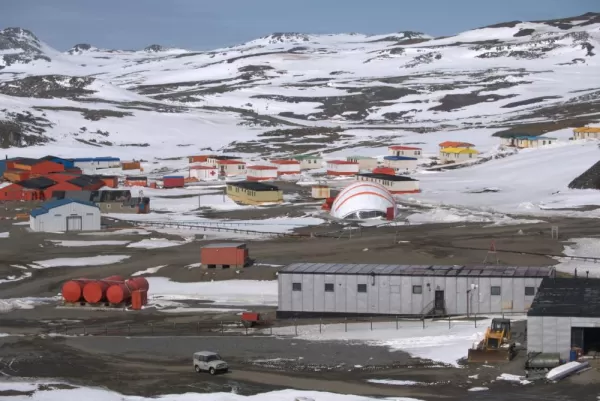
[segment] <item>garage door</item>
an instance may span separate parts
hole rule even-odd
[[[68,216],[67,219],[67,231],[82,231],[82,217],[80,216]]]

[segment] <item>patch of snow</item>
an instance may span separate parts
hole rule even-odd
[[[185,266],[189,269],[201,267],[202,263],[192,263],[194,264],[187,265]]]
[[[88,266],[109,265],[118,263],[131,257],[128,255],[97,255],[99,256],[72,258],[58,258],[40,261],[34,261],[31,267],[39,269],[55,267],[69,267]]]
[[[74,386],[68,389],[60,388],[57,384],[65,383],[47,380],[29,381],[19,381],[13,380],[0,382],[0,392],[34,392],[31,396],[19,395],[12,396],[10,400],[19,401],[53,401],[68,400],[121,401],[292,401],[296,400],[309,401],[376,401],[377,399],[369,397],[313,391],[303,391],[290,389],[280,390],[248,396],[237,394],[233,392],[207,393],[191,393],[164,395],[149,397],[125,395],[102,388],[98,388]],[[414,398],[400,397],[394,397],[389,400],[398,401],[422,401]]]
[[[147,277],[150,286],[153,299],[180,300],[192,299],[201,300],[208,300],[222,304],[265,305],[277,305],[278,299],[278,285],[276,280],[270,281],[240,280],[182,283],[172,281],[168,278],[162,277]]]
[[[129,248],[139,248],[150,249],[163,248],[177,246],[182,245],[191,241],[174,241],[166,239],[158,238],[151,238],[149,239],[145,239],[138,242],[132,243],[127,246]]]
[[[97,236],[102,236],[125,235],[148,235],[152,232],[142,229],[121,229],[116,231],[94,232],[89,232],[81,233],[78,235]]]
[[[56,297],[50,298],[43,298],[28,297],[24,298],[18,298],[0,299],[0,313],[5,313],[9,312],[13,310],[26,309],[33,309],[37,305],[43,304],[56,301],[57,299]]]
[[[151,267],[144,270],[133,273],[132,276],[140,276],[144,274],[153,274],[157,273],[160,269],[167,266],[168,265],[160,265],[162,266]]]
[[[504,373],[503,373],[496,379],[499,380],[508,381],[512,382],[516,382],[524,385],[529,384],[532,382],[530,381],[525,379],[524,376],[520,376]]]
[[[406,219],[412,224],[445,223],[471,222],[474,223],[494,223],[491,225],[510,225],[543,223],[539,220],[519,219],[515,219],[500,213],[479,211],[465,209],[451,208],[445,208],[437,207],[425,212],[411,214]]]
[[[21,276],[17,276],[13,275],[8,276],[4,279],[0,279],[0,284],[6,283],[9,282],[13,282],[22,280],[28,278],[32,276],[32,273],[30,272],[24,272]]]
[[[0,232],[0,238],[9,238],[10,233],[8,232]]]
[[[368,382],[378,384],[383,384],[401,386],[407,386],[426,385],[427,383],[420,382],[408,380],[403,380],[381,379],[369,379]]]
[[[23,222],[19,222],[13,223],[13,225],[18,226],[29,226],[30,224],[30,222],[26,221],[21,221]]]
[[[474,387],[469,389],[468,390],[468,391],[473,392],[486,391],[490,389],[487,387]]]
[[[208,313],[206,314],[215,313],[234,313],[243,312],[246,310],[244,309],[220,308],[194,308],[179,307],[172,309],[161,309],[160,312],[167,313]]]
[[[131,241],[105,240],[107,241],[86,241],[64,240],[48,240],[58,246],[69,247],[76,247],[99,246],[105,246],[126,245]]]

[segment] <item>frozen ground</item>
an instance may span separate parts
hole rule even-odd
[[[234,393],[210,393],[206,394],[194,393],[167,395],[156,397],[128,396],[104,389],[69,385],[63,382],[41,381],[19,381],[6,379],[0,382],[0,393],[13,394],[7,397],[7,401],[60,401],[69,400],[102,401],[314,401],[375,401],[376,399],[367,397],[310,391],[284,390],[248,396],[239,395]],[[389,399],[396,401],[420,401],[413,398],[395,397]]]
[[[189,299],[211,301],[215,303],[222,304],[265,305],[277,305],[277,296],[278,292],[277,281],[233,280],[204,282],[182,283],[175,282],[165,277],[148,277],[151,295],[151,301],[156,300],[184,300]]]
[[[373,345],[386,346],[393,350],[401,350],[419,358],[432,360],[447,365],[458,366],[457,361],[466,356],[469,348],[475,343],[481,340],[486,328],[492,320],[488,319],[477,322],[477,328],[473,322],[461,321],[452,321],[450,329],[447,321],[435,321],[427,322],[424,329],[421,321],[402,321],[398,323],[398,330],[395,322],[373,322],[373,330],[371,330],[370,322],[348,324],[346,333],[344,324],[331,324],[322,326],[321,333],[318,325],[298,326],[298,337],[305,340],[324,341],[351,341],[365,342]],[[295,327],[285,327],[272,330],[276,334],[294,334]]]

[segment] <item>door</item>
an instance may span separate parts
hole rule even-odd
[[[435,309],[444,309],[445,307],[444,291],[442,290],[436,290],[435,293],[434,305]]]
[[[65,219],[67,219],[67,231],[82,231],[82,217],[80,216],[69,216]]]

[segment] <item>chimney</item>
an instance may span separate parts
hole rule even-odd
[[[590,278],[589,277],[589,270],[587,270],[586,273],[586,279]]]

